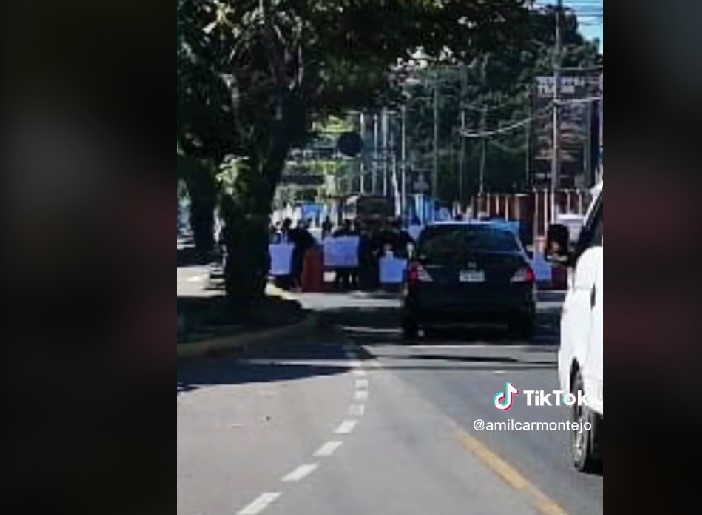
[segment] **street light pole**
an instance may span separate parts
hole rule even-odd
[[[407,108],[403,104],[401,112],[401,188],[401,199],[400,203],[402,214],[404,214],[406,210],[407,190]]]
[[[479,172],[479,195],[483,196],[484,192],[484,180],[486,164],[487,144],[487,137],[483,135],[481,142],[481,156]],[[486,126],[487,108],[483,107],[481,111],[481,122],[480,127],[482,132],[485,132]]]
[[[464,194],[464,184],[466,143],[463,134],[466,130],[466,110],[464,104],[466,101],[467,77],[467,70],[464,64],[461,68],[461,91],[460,95],[461,111],[460,116],[461,132],[459,162],[459,201],[463,210]]]
[[[436,198],[438,198],[438,179],[439,157],[439,79],[438,72],[436,70],[434,80],[434,98],[433,104],[434,113],[433,128],[433,157],[432,180],[432,195]]]
[[[378,153],[379,139],[378,114],[374,112],[373,117],[373,130],[374,144],[372,165],[371,188],[371,194],[376,194],[378,190],[377,185],[377,175],[378,169],[379,151]]]
[[[532,157],[531,150],[533,126],[533,106],[534,102],[533,95],[533,91],[530,87],[528,95],[528,104],[529,121],[526,125],[526,142],[525,149],[526,147],[525,158],[525,184],[524,182],[525,191],[529,190],[531,186],[531,171]]]
[[[365,160],[366,150],[367,149],[363,148],[360,158],[360,168],[359,187],[361,195],[365,194]],[[366,138],[365,116],[363,112],[359,112],[359,125],[361,141],[365,144]]]
[[[388,197],[388,163],[389,151],[388,153],[389,136],[388,113],[386,108],[382,108],[382,113],[382,169],[382,195]]]
[[[555,45],[553,59],[553,102],[552,119],[553,141],[551,175],[551,189],[553,194],[559,188],[560,182],[560,169],[561,165],[560,144],[560,92],[561,72],[560,68],[561,64],[562,41],[561,28],[561,18],[563,6],[563,0],[558,0],[555,23]]]

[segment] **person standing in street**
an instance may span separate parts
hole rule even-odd
[[[345,290],[349,288],[350,284],[350,270],[347,268],[337,268],[335,271],[335,287],[339,290]],[[333,237],[338,237],[351,236],[352,234],[351,220],[346,219],[343,223],[342,227],[333,233]]]
[[[291,238],[291,242],[294,246],[292,254],[292,288],[300,288],[304,263],[305,253],[316,244],[314,238],[309,231],[305,221],[302,219],[292,233]]]
[[[287,243],[291,242],[292,221],[290,218],[286,218],[283,222],[280,231],[280,236],[277,243]]]
[[[368,251],[369,259],[367,263],[368,290],[375,290],[380,287],[379,269],[379,262],[384,253],[385,237],[382,225],[375,225],[368,227],[367,239]]]
[[[357,290],[359,287],[359,283],[360,261],[357,266],[349,270],[349,285],[352,290]],[[360,240],[362,225],[357,219],[353,223],[350,233],[351,236],[359,237],[359,247],[360,245]],[[358,255],[358,249],[357,252]]]
[[[368,225],[361,225],[360,228],[358,254],[359,269],[358,273],[359,285],[360,289],[364,291],[369,291],[374,289],[376,285],[375,279],[378,274],[377,268],[374,264],[375,259],[374,250],[374,238],[371,229]]]
[[[401,218],[394,221],[391,239],[391,246],[394,257],[401,259],[408,259],[410,246],[414,244],[414,240],[409,233],[409,232],[402,227]]]
[[[292,221],[289,217],[283,220],[283,221],[279,229],[275,234],[271,236],[272,242],[274,244],[286,244],[293,243],[294,231],[291,227],[292,225]],[[292,268],[293,264],[291,259],[291,265],[290,274],[282,276],[275,276],[275,285],[279,288],[286,290],[289,290],[293,284],[293,277]]]
[[[324,239],[332,234],[333,226],[332,222],[329,216],[330,215],[327,215],[321,226],[322,228],[322,239]]]

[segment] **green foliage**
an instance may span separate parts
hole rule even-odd
[[[219,180],[223,182],[222,211],[230,229],[227,244],[230,254],[237,256],[237,266],[227,269],[227,289],[231,297],[261,294],[260,282],[266,267],[266,222],[274,192],[292,146],[301,146],[311,137],[311,122],[355,108],[368,108],[397,95],[397,76],[389,72],[420,47],[433,61],[445,58],[448,47],[455,58],[466,60],[486,50],[516,48],[528,32],[527,0],[334,0],[179,0],[177,4],[177,143],[186,155],[207,157],[220,164],[229,153],[238,157],[220,169]]]
[[[466,129],[473,132],[481,131],[482,108],[487,107],[484,125],[488,131],[528,118],[532,114],[530,97],[535,77],[552,74],[552,48],[555,30],[555,17],[552,9],[529,12],[529,36],[519,46],[504,46],[485,53],[462,66],[433,67],[414,74],[419,83],[406,92],[406,103],[408,110],[408,143],[410,148],[421,149],[421,168],[430,168],[433,136],[433,101],[434,85],[438,82],[440,90],[440,111],[439,140],[444,151],[450,144],[456,154],[460,149],[459,131],[462,105],[466,108]],[[527,127],[489,139],[487,150],[485,181],[487,191],[508,191],[526,186],[526,141]],[[579,33],[576,18],[568,16],[563,23],[563,67],[589,67],[602,64],[602,56],[598,55],[597,45],[584,39]],[[466,158],[464,184],[465,197],[478,191],[478,177],[482,143],[479,139],[466,140]],[[440,162],[439,184],[440,196],[445,200],[455,200],[458,195],[458,160],[441,157]],[[543,123],[541,118],[533,123]]]

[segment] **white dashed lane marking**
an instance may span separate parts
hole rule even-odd
[[[275,493],[263,493],[256,499],[254,501],[238,512],[238,515],[257,515],[260,513],[273,502],[282,494],[277,492]]]
[[[369,396],[369,394],[368,390],[356,390],[354,397],[355,400],[360,401],[367,401]]]
[[[350,406],[349,410],[349,414],[352,416],[361,416],[364,414],[365,410],[365,406],[362,404],[354,404]]]
[[[345,420],[339,425],[335,431],[336,434],[350,434],[356,426],[357,422],[356,420]]]
[[[341,446],[343,442],[339,441],[329,441],[323,445],[315,452],[314,457],[329,457]]]
[[[346,344],[342,346],[349,361],[349,365],[355,378],[354,401],[366,401],[369,395],[369,382],[366,371],[363,367],[363,363],[359,360],[358,345]],[[269,492],[262,494],[247,506],[237,512],[237,515],[258,515],[281,496],[281,492]],[[301,481],[318,468],[319,463],[307,463],[298,467],[282,478],[282,482],[288,483]],[[343,442],[339,440],[326,441],[314,454],[315,457],[330,457],[342,446]],[[359,421],[355,418],[342,421],[333,433],[343,435],[352,433]],[[351,417],[361,417],[365,411],[365,404],[357,402],[350,405],[348,412]],[[381,367],[380,363],[375,360],[370,362],[370,366]],[[190,277],[185,280],[194,282],[200,278]]]
[[[318,466],[318,464],[305,464],[298,467],[282,479],[283,482],[296,482],[301,480],[315,470]]]

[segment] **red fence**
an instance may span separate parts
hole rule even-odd
[[[528,228],[533,235],[535,242],[539,239],[545,237],[549,225],[555,221],[558,214],[584,214],[589,202],[589,192],[585,190],[563,190],[553,193],[547,190],[536,190],[529,193],[515,194],[486,194],[473,197],[471,201],[471,212],[474,217],[486,216],[501,218],[512,221],[520,221]]]

